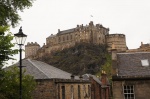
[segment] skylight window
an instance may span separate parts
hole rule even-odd
[[[143,66],[149,66],[149,62],[148,59],[143,59],[145,60],[141,60],[142,67]]]

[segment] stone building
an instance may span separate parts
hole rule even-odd
[[[38,79],[36,80],[38,84],[34,92],[33,91],[34,99],[91,99],[91,85],[90,81],[81,80],[73,79]]]
[[[112,85],[113,99],[149,99],[150,95],[149,92],[150,94],[150,52],[145,52],[127,53],[117,53],[117,52],[114,48],[112,51],[112,75],[113,73],[112,80]]]
[[[37,83],[35,90],[33,92],[33,99],[110,99],[110,84],[106,75],[107,74],[103,74],[102,73],[101,78],[99,78],[93,75],[89,74],[85,74],[79,77],[71,74],[59,69],[40,61],[28,59],[24,59],[23,61],[22,59],[22,65],[26,67],[22,68],[26,70],[25,74],[29,74],[29,75],[33,76]],[[17,64],[13,66],[18,66],[19,64],[20,63],[15,63]],[[11,69],[11,66],[8,68]]]
[[[143,42],[141,42],[141,44],[139,48],[135,49],[130,49],[125,52],[150,52],[150,44],[146,43],[148,44],[143,44]]]
[[[91,99],[91,82],[88,80],[82,80],[82,76],[80,79],[78,76],[74,76],[71,74],[59,69],[47,64],[43,62],[29,59],[25,59],[22,61],[22,65],[26,67],[22,68],[26,70],[25,74],[29,74],[29,75],[33,76],[37,83],[36,88],[33,92],[33,99]],[[19,64],[20,63],[15,64],[18,66]]]
[[[32,50],[31,49],[31,44],[29,48],[28,44],[29,45],[28,43],[26,47],[25,45],[26,51],[25,49],[26,58],[30,55],[36,57],[42,57],[44,55],[49,54],[54,51],[61,50],[66,49],[64,48],[69,48],[73,46],[78,43],[87,42],[85,43],[102,44],[108,44],[109,48],[108,47],[109,52],[111,49],[111,45],[114,43],[118,51],[126,51],[127,47],[126,46],[126,42],[125,35],[123,34],[109,34],[109,28],[105,28],[103,25],[99,24],[93,25],[95,24],[91,21],[88,25],[84,26],[83,25],[77,25],[77,27],[71,29],[60,31],[62,30],[58,29],[58,33],[54,35],[52,34],[48,37],[46,39],[46,44],[38,50],[35,51],[36,55],[34,54],[32,55],[28,53],[28,49]],[[33,46],[33,50],[34,48],[36,46]]]

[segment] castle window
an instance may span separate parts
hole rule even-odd
[[[63,35],[63,41],[65,41],[65,37]]]
[[[101,40],[101,37],[99,37],[99,40]]]
[[[67,36],[67,41],[68,39],[68,34]]]
[[[125,85],[123,86],[124,94],[124,99],[135,99],[134,88],[134,86],[132,85]]]
[[[59,37],[59,42],[61,42],[61,37]]]
[[[72,40],[72,35],[70,35],[70,39]]]

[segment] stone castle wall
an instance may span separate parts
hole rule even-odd
[[[41,57],[46,54],[49,54],[53,52],[53,51],[62,50],[66,48],[69,48],[73,46],[77,43],[86,42],[86,43],[101,44],[108,44],[109,48],[108,50],[111,50],[111,47],[114,42],[115,45],[117,50],[120,51],[126,51],[126,44],[125,35],[123,34],[109,34],[109,28],[106,28],[99,24],[94,25],[92,21],[87,25],[85,26],[81,25],[77,25],[77,27],[70,29],[62,31],[61,32],[59,28],[58,31],[59,32],[55,35],[51,34],[50,36],[46,38],[46,44],[38,50],[34,50],[38,48],[40,47],[34,46],[31,48],[31,44],[30,46],[25,46],[25,54],[26,58],[30,56],[30,55],[35,57]],[[33,53],[28,51],[31,51],[32,48],[35,49],[32,51],[34,51]],[[35,53],[37,53],[37,55],[35,56]]]
[[[122,52],[122,51],[126,51],[127,49],[126,42],[126,38],[124,34],[108,34],[110,35],[106,35],[106,41],[107,39],[106,43],[107,43],[109,47],[108,46],[108,51],[111,51],[112,48],[111,47],[114,43],[115,47],[116,50],[117,48],[117,51]]]

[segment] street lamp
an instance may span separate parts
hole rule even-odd
[[[18,33],[14,34],[16,41],[16,42],[19,46],[20,50],[19,48],[20,56],[20,67],[19,65],[20,71],[20,91],[19,89],[20,95],[19,93],[20,97],[19,99],[22,99],[22,66],[23,68],[22,63],[22,47],[24,44],[27,37],[27,35],[23,34],[22,29],[22,28],[21,26]]]

